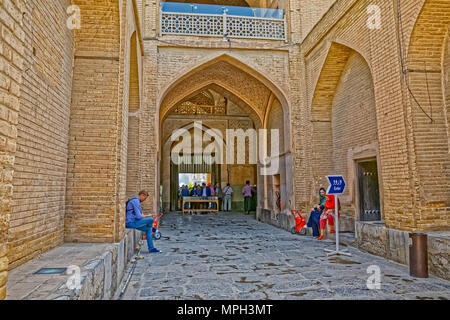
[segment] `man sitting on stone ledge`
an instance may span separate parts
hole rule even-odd
[[[142,213],[142,209],[140,203],[144,202],[148,197],[148,193],[145,191],[141,191],[137,196],[127,201],[126,206],[126,228],[139,230],[145,232],[149,251],[149,253],[157,253],[162,252],[154,247],[153,240],[152,236],[154,219],[150,216],[144,216]]]

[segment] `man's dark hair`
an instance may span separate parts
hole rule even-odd
[[[247,179],[246,184],[249,185],[250,183],[249,179],[248,181]]]
[[[227,186],[230,186],[230,183],[227,183]]]
[[[148,192],[144,191],[146,190],[141,190],[143,191],[140,191],[138,195],[144,195],[148,197],[149,196]]]
[[[325,188],[320,188],[319,192],[323,190],[325,192],[326,194],[326,192]]]

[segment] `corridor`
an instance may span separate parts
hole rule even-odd
[[[231,214],[188,216],[183,217],[179,214],[172,213],[164,216],[160,230],[163,235],[163,239],[155,242],[156,247],[164,252],[160,254],[148,254],[146,243],[142,249],[143,260],[138,260],[136,268],[122,300],[196,299],[240,299],[244,300],[285,299],[393,299],[446,300],[450,298],[450,282],[431,276],[427,279],[411,278],[407,267],[351,248],[352,257],[327,258],[323,248],[333,249],[334,244],[331,240],[317,241],[308,236],[293,235],[283,230],[256,221],[254,217],[236,213]],[[369,290],[367,286],[367,279],[374,273],[368,273],[368,266],[379,266],[381,273],[381,288]],[[126,280],[131,268],[130,264],[124,278]]]

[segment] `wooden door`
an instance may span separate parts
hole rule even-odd
[[[370,161],[358,162],[357,168],[358,174],[359,207],[360,221],[381,221],[381,212],[379,188],[378,177],[377,164],[376,160]]]

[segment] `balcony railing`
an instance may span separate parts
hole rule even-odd
[[[161,3],[160,26],[161,34],[189,35],[219,37],[260,39],[277,40],[286,40],[286,20],[283,10],[235,7],[228,6],[204,5],[164,2]],[[217,14],[221,9],[223,14]]]

